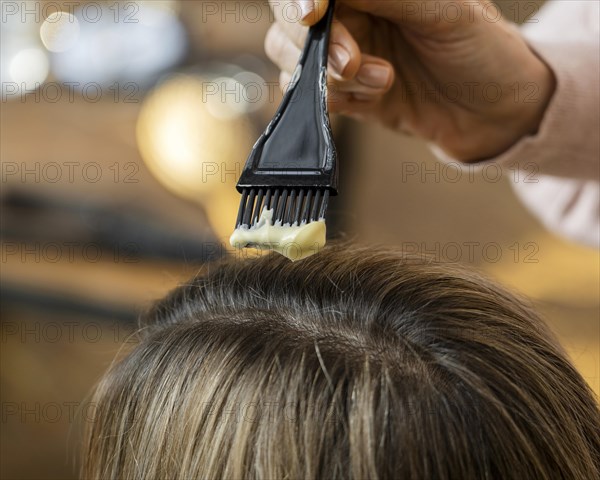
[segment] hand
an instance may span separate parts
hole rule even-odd
[[[553,74],[547,65],[531,51],[515,27],[498,17],[500,11],[488,0],[465,2],[441,0],[338,0],[331,35],[329,54],[329,110],[365,120],[376,120],[397,131],[417,135],[436,144],[448,154],[462,161],[475,161],[500,154],[525,135],[536,132],[555,87]],[[282,71],[280,81],[283,86],[288,84],[304,43],[308,26],[317,22],[326,12],[328,0],[295,0],[303,15],[295,15],[298,9],[290,8],[290,0],[270,0],[276,20],[267,34],[265,46],[268,55]]]

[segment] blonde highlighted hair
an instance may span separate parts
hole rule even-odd
[[[179,287],[146,314],[139,344],[106,374],[95,392],[96,414],[87,431],[84,448],[83,477],[89,479],[449,479],[600,479],[600,413],[594,396],[542,322],[523,302],[489,281],[455,267],[388,251],[333,247],[296,264],[274,255],[247,261],[227,261]]]

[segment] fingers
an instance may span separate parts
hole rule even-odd
[[[356,41],[342,22],[334,17],[330,38],[328,76],[329,87],[328,92],[328,103],[331,112],[340,112],[355,115],[367,112],[384,97],[394,83],[394,70],[391,64],[382,58],[362,54]],[[311,25],[322,17],[327,8],[328,2],[324,0],[310,1],[272,0],[271,3],[277,20],[271,27],[265,39],[265,50],[268,56],[281,70],[280,85],[284,91],[290,81],[305,42],[308,29],[303,24]],[[293,14],[292,4],[299,9]]]
[[[284,21],[306,26],[311,26],[318,22],[325,14],[329,5],[329,0],[268,0],[278,21]],[[344,4],[353,9],[358,11],[393,20],[400,21],[409,14],[413,14],[417,16],[415,11],[423,7],[428,3],[427,0],[419,0],[416,2],[410,2],[406,0],[388,1],[390,0],[338,0],[338,4]],[[429,1],[433,4],[433,0]]]
[[[438,27],[457,26],[457,18],[472,23],[472,16],[474,11],[481,11],[489,6],[494,6],[494,2],[490,0],[480,0],[476,2],[441,2],[437,0],[337,0],[336,7],[344,8],[382,18],[398,24],[413,27]],[[279,10],[287,12],[288,18],[294,10],[297,18],[294,22],[307,26],[313,25],[321,19],[325,14],[329,4],[329,0],[270,0],[271,5],[279,4]],[[445,18],[445,8],[449,5],[448,18]]]
[[[394,82],[394,72],[392,67],[385,61],[376,57],[366,56],[357,76],[349,81],[341,81],[331,80],[328,91],[328,101],[330,113],[341,113],[353,116],[360,114],[372,112],[375,106],[382,101],[391,88]]]
[[[269,56],[277,65],[289,63],[289,59],[276,56],[280,52],[290,52],[293,50],[288,46],[284,47],[270,44],[272,42],[285,40],[283,32],[300,51],[304,46],[308,30],[305,25],[312,25],[322,18],[326,11],[329,4],[328,0],[269,0],[276,20],[275,25],[279,26],[280,31],[271,33],[267,38],[265,46]],[[329,55],[330,65],[334,73],[341,79],[353,78],[360,64],[360,48],[345,26],[334,18],[331,30]]]
[[[278,21],[282,21],[300,24],[306,26],[311,26],[318,22],[325,14],[329,5],[329,0],[269,0],[272,9]]]
[[[355,78],[348,80],[339,80],[330,75],[328,83],[328,99],[329,111],[333,113],[360,114],[369,112],[378,102],[382,101],[385,94],[389,92],[394,82],[395,78],[393,67],[386,61],[380,58],[368,55],[363,55],[363,61]],[[285,91],[291,80],[293,68],[289,70],[283,70],[280,75],[280,87]]]
[[[348,80],[338,80],[334,78],[333,82],[335,86],[339,91],[364,95],[383,95],[389,91],[394,81],[395,76],[393,66],[388,62],[378,57],[367,55],[362,55],[361,64],[355,76]]]
[[[301,49],[304,45],[308,29],[307,27],[315,24],[323,17],[329,4],[328,0],[269,0],[270,5],[276,21],[283,29],[291,40]]]
[[[300,23],[301,17],[301,13],[297,6],[297,2],[293,2],[289,0],[270,0],[271,7],[276,21],[273,25],[279,25],[286,34],[289,39],[299,48],[302,48],[305,42],[308,29]]]
[[[329,0],[297,0],[302,13],[301,23],[307,26],[311,26],[318,22],[325,14],[329,5]]]
[[[265,51],[270,60],[281,70],[290,73],[294,70],[301,53],[301,49],[289,38],[284,30],[278,23],[274,23],[269,30],[265,38]]]
[[[329,64],[331,72],[337,79],[352,79],[356,75],[361,63],[361,52],[357,43],[344,24],[334,18],[331,29],[329,51]]]
[[[354,79],[361,64],[361,52],[355,40],[342,23],[336,21],[332,26],[329,50],[329,70],[332,75],[339,80]],[[297,62],[304,44],[304,40],[300,41],[301,34],[294,27],[290,29],[288,25],[277,22],[270,27],[265,39],[265,50],[269,58],[282,70],[293,71]],[[306,28],[301,28],[305,37]]]
[[[372,114],[376,106],[382,102],[384,98],[384,94],[365,94],[354,92],[344,92],[330,88],[328,96],[328,108],[330,113],[337,113],[352,116],[356,116],[359,114]]]
[[[281,90],[285,92],[287,89],[291,81],[292,76],[289,72],[285,71],[281,71],[279,78],[279,85]]]
[[[402,0],[391,1],[387,0],[338,0],[338,4],[344,5],[361,12],[399,22],[409,22],[419,20],[421,11],[434,11],[439,7],[434,0],[420,0],[416,1]],[[311,26],[318,22],[325,14],[329,5],[329,0],[269,0],[274,12],[279,12],[279,18],[306,26]]]

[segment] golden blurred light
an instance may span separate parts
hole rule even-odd
[[[245,101],[245,110],[248,112],[252,112],[260,110],[265,104],[267,102],[268,96],[264,91],[264,87],[266,83],[265,79],[256,73],[249,71],[243,71],[234,75],[233,79],[241,84],[243,91],[242,97]]]
[[[154,9],[158,9],[166,11],[174,15],[178,14],[181,8],[180,3],[176,0],[138,0],[136,3],[142,12],[142,14],[144,9],[149,7]],[[143,21],[143,14],[142,19]]]
[[[38,47],[21,49],[10,61],[9,70],[11,80],[18,84],[23,90],[33,90],[39,87],[45,80],[49,72],[49,62],[46,53]]]
[[[40,37],[45,47],[52,52],[63,52],[73,47],[79,38],[80,28],[78,19],[73,15],[63,11],[59,11],[51,14],[44,21],[40,28]]]
[[[486,264],[485,269],[503,283],[521,292],[530,298],[541,301],[545,301],[549,299],[561,305],[568,305],[574,308],[596,308],[598,304],[598,293],[600,286],[598,279],[598,267],[600,263],[600,254],[598,250],[583,246],[569,243],[549,233],[544,233],[537,238],[535,243],[524,239],[516,245],[528,245],[527,250],[524,247],[518,262],[513,255],[506,255],[503,261]],[[528,255],[533,258],[528,259]]]
[[[254,140],[253,130],[245,116],[231,115],[231,107],[221,101],[220,95],[216,94],[214,82],[186,75],[176,75],[163,83],[144,101],[137,125],[137,142],[141,155],[155,177],[174,193],[201,204],[206,210],[210,221],[220,239],[226,240],[233,229],[240,198],[235,185]]]
[[[216,118],[227,120],[233,119],[242,115],[246,112],[246,101],[243,94],[244,90],[244,86],[233,78],[229,77],[219,77],[210,83],[211,92],[215,92],[219,97],[219,101],[213,101],[207,102],[206,106],[210,114]]]

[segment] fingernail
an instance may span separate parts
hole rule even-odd
[[[300,8],[301,12],[301,19],[306,19],[306,17],[312,13],[314,9],[314,4],[313,0],[298,0],[298,4]]]
[[[344,71],[350,60],[350,53],[343,47],[339,45],[334,45],[331,51],[330,55],[330,59],[331,65],[338,74],[342,75]]]
[[[385,88],[389,82],[391,73],[388,67],[372,63],[370,64],[365,64],[358,70],[357,79],[363,85],[374,88]]]

